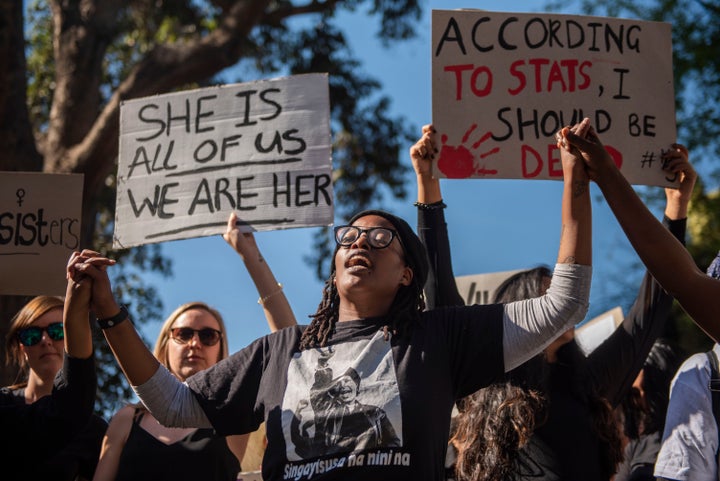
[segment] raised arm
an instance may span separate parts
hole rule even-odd
[[[69,259],[66,273],[67,285],[63,316],[65,350],[70,357],[81,359],[87,359],[93,355],[92,334],[90,323],[90,305],[92,289],[92,279],[88,278],[77,271],[77,266],[88,259],[79,252],[74,252]],[[109,265],[115,264],[113,260],[105,259],[96,262],[96,269],[103,270]]]
[[[690,255],[676,238],[666,230],[647,208],[618,169],[594,132],[584,139],[570,132],[565,136],[569,142],[583,152],[583,157],[590,176],[599,186],[610,207],[634,248],[648,269],[659,283],[678,300],[681,305],[701,328],[717,341],[720,337],[720,324],[716,314],[720,309],[720,281],[708,277],[698,268]]]
[[[614,406],[618,405],[629,390],[638,373],[641,369],[655,341],[660,334],[671,311],[673,299],[647,271],[643,279],[636,300],[630,308],[620,327],[588,356],[589,365],[599,388],[599,393]],[[664,154],[664,168],[669,175],[678,176],[679,186],[665,189],[666,199],[665,215],[662,223],[680,242],[684,243],[688,208],[697,175],[689,161],[687,151],[683,146],[677,146]]]
[[[120,308],[113,295],[109,278],[104,267],[115,263],[94,251],[84,250],[74,258],[74,262],[69,268],[69,276],[79,280],[88,277],[92,282],[92,292],[87,304],[81,308],[87,309],[91,307],[103,327],[102,320],[112,319],[112,323],[105,323],[103,332],[117,360],[131,385],[135,386],[145,383],[159,368],[160,364],[147,347],[129,320],[127,311]]]
[[[88,304],[92,285],[89,281],[79,282],[78,277],[72,278],[69,273],[78,254],[73,254],[68,264],[66,297],[63,315],[65,357],[63,366],[55,378],[51,395],[45,396],[30,404],[17,405],[13,402],[0,406],[0,423],[6,436],[12,438],[12,442],[6,443],[3,452],[4,459],[13,460],[13,465],[22,466],[24,462],[36,462],[43,459],[62,448],[82,429],[86,426],[92,415],[96,395],[97,381],[93,353]]]
[[[588,308],[592,253],[591,208],[589,193],[589,179],[586,173],[578,150],[562,142],[562,135],[558,136],[558,145],[562,162],[564,183],[563,188],[560,243],[557,262],[550,286],[543,297],[504,304],[504,314],[503,347],[505,370],[509,371],[541,352],[558,335],[583,320]],[[588,132],[589,124],[586,120],[572,127],[572,131],[583,137]],[[566,128],[563,132],[571,130]]]
[[[418,235],[427,250],[429,262],[429,271],[427,280],[424,287],[427,309],[439,307],[454,305],[464,305],[464,301],[458,291],[452,266],[447,226],[444,215],[445,205],[442,200],[439,180],[432,176],[432,166],[437,150],[434,138],[435,129],[430,125],[425,125],[422,130],[422,136],[410,149],[410,153],[417,180],[418,195],[416,205],[418,209],[418,220],[417,227]]]
[[[238,225],[237,215],[234,211],[229,217],[226,231],[223,237],[241,257],[255,285],[259,295],[258,302],[262,307],[271,332],[298,324],[281,285],[277,280],[259,250],[252,232],[242,232]]]
[[[562,203],[562,224],[560,242],[557,262],[561,264],[570,264],[591,265],[592,258],[591,245],[592,234],[591,207],[589,192],[589,179],[581,159],[582,152],[559,139],[559,146],[562,160],[564,184]],[[566,127],[561,132],[562,136],[572,133],[582,139],[590,130],[589,119],[585,119],[571,129]]]

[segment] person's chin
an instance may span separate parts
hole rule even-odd
[[[183,374],[188,377],[207,368],[204,363],[198,362],[193,363],[189,363],[184,366],[182,370]]]

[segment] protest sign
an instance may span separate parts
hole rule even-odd
[[[512,270],[508,271],[462,276],[457,276],[455,279],[458,290],[465,301],[466,305],[481,304],[487,304],[492,303],[496,289],[509,277],[521,271],[522,270]]]
[[[1,172],[0,177],[0,295],[65,295],[66,285],[65,268],[72,252],[80,248],[83,178],[82,174],[51,174],[24,172]]]
[[[266,230],[331,224],[333,220],[333,201],[328,82],[327,74],[308,74],[284,78],[206,88],[126,101],[121,105],[117,201],[114,240],[114,248],[223,233],[230,213],[236,211],[246,230]]]
[[[436,177],[464,178],[562,179],[562,167],[555,137],[557,130],[588,117],[617,165],[632,184],[675,185],[676,176],[663,173],[661,155],[676,139],[672,58],[671,27],[666,23],[611,18],[550,14],[503,13],[474,10],[432,10],[432,120],[437,133],[439,154],[433,168]]]
[[[588,355],[615,331],[622,322],[624,318],[622,308],[618,306],[605,312],[578,326],[575,331],[575,338],[577,343],[585,355]]]

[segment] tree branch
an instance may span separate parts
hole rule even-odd
[[[295,16],[307,14],[320,13],[326,13],[334,10],[337,4],[341,2],[341,0],[330,0],[323,2],[313,0],[313,1],[304,5],[293,6],[292,4],[286,5],[273,11],[265,16],[264,23],[268,25],[279,25],[284,19]]]

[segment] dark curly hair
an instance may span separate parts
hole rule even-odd
[[[461,400],[456,432],[451,441],[457,450],[456,475],[459,481],[501,481],[515,479],[520,450],[528,443],[536,428],[546,423],[549,402],[549,377],[550,369],[543,353],[506,374],[505,381],[488,386]],[[593,421],[593,429],[601,443],[601,464],[610,477],[622,459],[621,435],[609,402],[596,394],[595,389],[588,383],[590,378],[585,372],[584,356],[575,342],[571,342],[559,348],[558,357],[573,369],[573,383],[575,394],[586,402]],[[538,297],[544,294],[547,280],[553,274],[545,265],[512,275],[496,291],[494,303],[504,303]]]
[[[539,373],[545,370],[545,363],[541,356],[537,356],[509,373],[507,381],[493,384],[463,399],[461,411],[457,419],[457,427],[451,441],[457,452],[455,469],[457,480],[511,481],[515,479],[518,458],[520,449],[527,444],[536,428],[544,423],[547,413],[547,401],[542,388],[530,386],[525,380],[531,379],[540,380],[547,377]],[[530,375],[533,370],[537,375]]]

